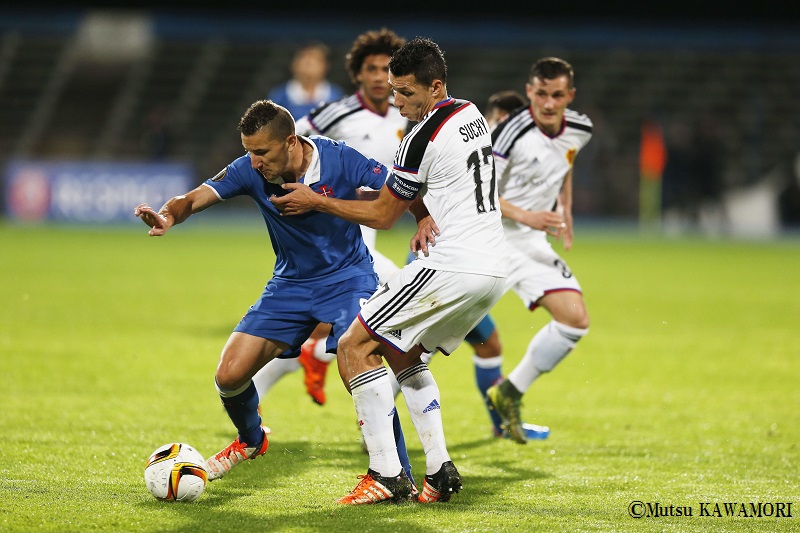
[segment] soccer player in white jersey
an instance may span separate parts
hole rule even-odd
[[[467,335],[465,339],[471,346],[474,352],[473,359],[475,382],[481,398],[485,403],[491,423],[492,434],[499,438],[510,438],[509,432],[503,429],[503,421],[486,399],[486,393],[490,387],[501,382],[505,379],[502,373],[502,344],[494,321],[490,315],[486,315]],[[496,125],[513,111],[528,104],[525,97],[517,91],[506,90],[494,93],[489,98],[484,109],[484,115],[491,131]],[[549,435],[549,427],[524,422],[522,426],[527,439],[546,439]],[[430,357],[423,356],[423,360],[428,364]]]
[[[440,393],[434,378],[420,356],[435,349],[449,355],[504,293],[509,255],[502,228],[488,125],[474,103],[449,97],[446,87],[447,67],[441,50],[434,41],[416,37],[392,55],[389,78],[395,97],[394,104],[407,119],[418,122],[401,143],[390,175],[375,201],[342,201],[317,195],[305,187],[286,184],[291,193],[272,200],[285,216],[316,210],[379,229],[390,229],[408,208],[428,236],[411,246],[420,251],[418,258],[405,266],[368,300],[339,343],[339,372],[350,390],[370,457],[368,472],[351,492],[337,501],[344,504],[361,504],[408,498],[412,488],[402,470],[393,439],[391,418],[387,416],[393,409],[393,391],[382,358],[386,360],[397,377],[426,456],[426,474],[418,502],[448,501],[461,487],[461,478],[447,451],[442,423]]]
[[[492,139],[505,234],[511,249],[511,267],[508,284],[531,310],[544,306],[553,319],[534,336],[521,360],[503,382],[488,389],[487,400],[503,420],[504,427],[515,441],[523,444],[527,441],[520,417],[521,397],[540,375],[550,371],[569,354],[579,340],[588,333],[589,317],[579,283],[565,262],[554,250],[548,240],[548,235],[562,240],[565,251],[573,244],[572,193],[572,169],[575,156],[590,140],[592,133],[591,119],[567,108],[575,97],[574,76],[572,66],[562,59],[549,57],[538,60],[532,67],[526,89],[530,105],[514,111],[493,130]]]
[[[485,399],[486,393],[491,386],[502,382],[505,378],[502,373],[502,346],[497,329],[489,314],[467,335],[466,340],[471,344],[474,350],[473,362],[476,384],[481,397],[487,404],[488,412],[492,425],[493,434],[497,437],[510,437],[509,432],[503,429],[503,423],[501,418]],[[529,105],[526,98],[518,92],[513,90],[503,90],[492,94],[488,99],[484,111],[484,115],[491,130],[495,129],[497,125],[511,113],[519,108]],[[550,427],[526,423],[521,424],[527,439],[547,439]]]
[[[392,104],[391,88],[388,82],[389,61],[392,54],[404,44],[406,40],[387,28],[363,32],[354,41],[345,58],[345,66],[351,80],[357,87],[356,92],[339,100],[321,105],[296,122],[296,133],[304,136],[321,135],[344,142],[362,153],[390,167],[398,147],[410,124]],[[321,324],[302,347],[300,357],[296,359],[275,360],[261,370],[254,378],[261,399],[283,375],[296,370],[302,365],[305,375],[304,381],[307,393],[319,406],[326,403],[324,384],[328,366],[337,354],[328,352],[327,342],[319,342],[330,335],[330,324]],[[361,225],[363,238],[374,260],[374,267],[382,284],[398,271],[399,267],[376,249],[377,230]],[[371,194],[363,190],[364,197]]]

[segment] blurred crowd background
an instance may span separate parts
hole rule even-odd
[[[571,107],[594,120],[594,138],[575,161],[574,211],[577,218],[604,224],[635,224],[666,233],[768,237],[800,230],[800,27],[792,20],[766,22],[742,19],[723,24],[612,20],[451,17],[446,12],[457,7],[443,4],[435,17],[352,17],[303,13],[255,14],[236,9],[224,14],[184,10],[75,8],[36,10],[0,8],[0,161],[4,217],[20,221],[97,219],[54,202],[82,203],[91,195],[102,212],[104,201],[119,203],[122,214],[141,201],[157,204],[161,199],[140,197],[156,189],[137,189],[138,177],[164,176],[176,170],[183,178],[170,187],[199,184],[243,153],[236,126],[246,107],[289,78],[293,51],[312,40],[330,48],[328,80],[348,93],[354,90],[344,70],[344,56],[357,34],[386,25],[404,37],[426,36],[440,43],[449,67],[448,89],[453,96],[470,100],[483,109],[490,94],[507,88],[523,92],[530,65],[541,56],[557,55],[573,63],[578,94]],[[115,172],[122,167],[135,177],[116,186]],[[82,176],[72,187],[65,185],[64,169]],[[184,191],[166,188],[157,192],[167,197]]]

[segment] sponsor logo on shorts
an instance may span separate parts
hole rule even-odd
[[[394,337],[399,340],[402,340],[401,335],[401,330],[393,330],[388,332],[388,335],[390,335]]]

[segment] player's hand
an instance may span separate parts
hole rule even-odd
[[[537,230],[543,231],[552,236],[558,238],[561,231],[566,228],[562,214],[551,211],[527,211],[523,217],[521,222]]]
[[[147,204],[139,204],[134,211],[134,215],[142,220],[146,224],[151,227],[150,231],[147,233],[151,236],[161,236],[165,234],[171,226],[168,219],[154,210]]]
[[[431,246],[435,245],[435,237],[440,234],[440,230],[430,215],[429,215],[419,220],[417,231],[410,241],[410,250],[415,254],[420,251],[427,256],[429,245]]]
[[[298,215],[303,214],[314,209],[316,203],[321,197],[305,184],[297,183],[283,183],[282,188],[290,192],[282,196],[270,196],[270,200],[279,212],[283,215]]]

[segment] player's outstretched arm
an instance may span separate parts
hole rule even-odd
[[[384,184],[376,200],[346,200],[324,196],[316,193],[306,185],[299,183],[285,183],[281,187],[291,192],[283,196],[274,196],[269,199],[283,215],[298,215],[313,210],[330,214],[355,223],[377,229],[390,229],[408,208],[412,201],[400,199],[394,196]]]
[[[209,187],[201,186],[186,194],[174,197],[167,201],[157,212],[147,204],[139,204],[134,211],[134,215],[138,217],[152,229],[147,233],[151,236],[162,236],[174,225],[183,222],[190,216],[218,202],[219,198]]]

